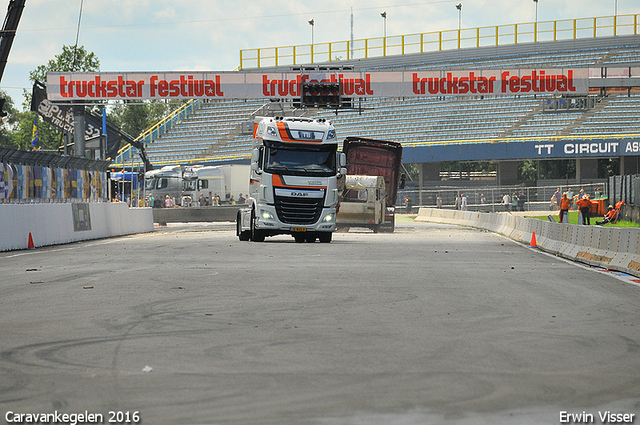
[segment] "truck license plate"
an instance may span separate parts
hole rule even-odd
[[[293,232],[306,232],[307,229],[303,227],[292,227],[291,230]]]

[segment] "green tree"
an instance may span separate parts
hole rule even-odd
[[[46,76],[47,72],[95,72],[100,70],[100,63],[96,55],[92,52],[90,53],[82,46],[75,47],[63,45],[61,54],[57,55],[45,65],[40,65],[34,70],[30,72],[29,77],[32,82],[39,81],[46,82]]]
[[[2,118],[0,122],[0,146],[11,147],[18,149],[20,147],[16,141],[13,132],[17,125],[19,112],[15,109],[12,98],[2,90],[0,90],[0,98],[5,99],[3,109],[7,114],[7,116]]]
[[[87,72],[99,71],[100,64],[96,55],[87,51],[83,46],[76,47],[63,45],[61,53],[50,60],[44,65],[40,65],[29,73],[29,79],[33,83],[37,80],[45,83],[47,72],[64,72],[68,71]],[[11,131],[12,135],[11,140],[5,144],[5,140],[0,136],[0,144],[20,149],[31,149],[33,125],[36,113],[30,111],[31,93],[26,91],[24,95],[23,112],[14,112],[13,116],[14,120]],[[47,150],[57,151],[61,143],[62,133],[59,128],[51,125],[38,118],[38,141],[36,148]]]
[[[167,102],[159,100],[153,101],[146,101],[142,103],[132,103],[120,102],[114,107],[109,116],[110,120],[123,131],[135,138],[159,121],[172,111],[180,107],[185,102],[180,100]]]

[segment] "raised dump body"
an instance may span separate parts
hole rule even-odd
[[[400,177],[402,154],[402,144],[395,142],[371,139],[360,137],[347,137],[343,144],[343,152],[346,156],[347,164],[347,175],[359,175],[380,176],[384,178],[386,193],[386,209],[384,221],[378,226],[378,230],[394,232],[395,224],[395,207],[397,192],[400,181]],[[340,209],[342,210],[345,201],[342,201]]]

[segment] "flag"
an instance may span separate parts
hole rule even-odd
[[[37,142],[38,142],[38,135],[37,118],[37,114],[36,114],[33,125],[32,134],[31,146],[34,147],[35,147]]]

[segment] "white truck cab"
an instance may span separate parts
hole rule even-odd
[[[265,237],[281,234],[291,234],[297,242],[314,242],[317,238],[322,242],[330,242],[336,227],[336,210],[339,200],[338,182],[346,173],[346,156],[337,152],[338,142],[334,126],[327,120],[296,117],[256,117],[254,121],[254,140],[251,161],[249,196],[249,205],[237,213],[237,235],[240,240],[264,241]]]

